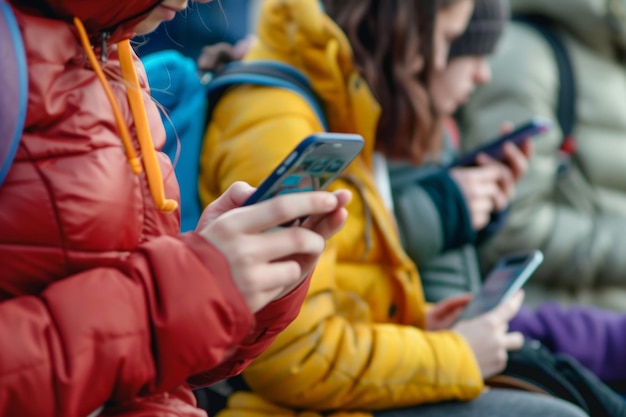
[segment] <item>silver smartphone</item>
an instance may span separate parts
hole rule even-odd
[[[537,250],[528,252],[512,254],[500,259],[485,279],[483,285],[478,293],[466,307],[460,316],[457,321],[472,319],[488,312],[498,305],[512,297],[515,293],[519,291],[540,265],[544,257],[541,251]]]

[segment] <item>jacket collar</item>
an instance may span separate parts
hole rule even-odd
[[[94,37],[103,32],[111,33],[111,41],[115,42],[130,38],[133,34],[132,29],[143,17],[162,2],[162,0],[73,0],[10,0],[13,6],[27,14],[57,20],[62,20],[71,23],[74,17],[79,18],[84,24],[90,36]]]
[[[258,29],[258,38],[248,54],[245,60],[278,60],[294,66],[307,75],[313,87],[324,103],[330,131],[358,133],[365,137],[366,144],[363,155],[369,164],[371,160],[375,141],[376,128],[380,114],[380,107],[366,84],[354,66],[351,46],[347,38],[340,28],[325,14],[317,0],[266,0],[260,17]]]

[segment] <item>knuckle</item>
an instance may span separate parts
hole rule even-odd
[[[232,224],[232,222],[227,220],[229,217],[227,213],[226,215],[219,219],[214,222],[211,226],[212,231],[211,232],[214,236],[225,237],[231,236],[234,234]]]
[[[234,248],[231,250],[233,261],[236,265],[245,267],[253,265],[257,262],[257,254],[253,247],[249,247],[245,245],[241,244],[233,244]]]
[[[302,270],[300,266],[297,262],[293,261],[292,261],[288,263],[287,270],[287,274],[290,280],[291,281],[295,282],[300,278],[302,274]]]
[[[253,292],[257,291],[257,282],[254,278],[254,275],[250,268],[240,267],[236,269],[238,273],[238,280],[242,285],[244,287],[246,292]]]
[[[497,335],[495,340],[497,348],[498,348],[499,352],[500,350],[505,351],[506,345],[506,336],[504,331],[500,331]]]
[[[514,300],[509,300],[509,302],[508,302],[502,306],[502,312],[504,317],[513,317],[513,316],[517,310],[515,305],[512,301]]]
[[[332,201],[336,201],[336,197],[325,191],[319,191],[312,193],[307,193],[308,204],[309,208],[309,214],[317,214],[321,215],[329,212],[333,208],[337,206],[332,203]]]
[[[496,316],[492,314],[485,318],[485,323],[487,326],[489,330],[494,331],[499,327],[500,322]]]
[[[291,239],[293,243],[294,248],[299,252],[305,252],[311,249],[314,243],[314,238],[313,233],[305,229],[299,228],[291,228]]]
[[[254,265],[256,260],[254,254],[250,252],[244,252],[239,254],[236,260],[237,264],[243,266],[249,266]]]
[[[311,236],[310,241],[311,247],[314,252],[323,252],[326,246],[326,241],[323,236],[320,235],[316,233],[311,233]]]
[[[506,350],[502,349],[500,349],[496,354],[496,362],[501,371],[507,364],[508,359],[508,355]]]
[[[290,218],[292,214],[291,205],[288,200],[286,195],[284,198],[274,199],[274,205],[272,209],[277,216],[281,218]]]
[[[504,322],[502,326],[502,333],[505,335],[509,334],[509,322]]]
[[[281,287],[289,287],[297,282],[301,275],[301,269],[299,264],[295,261],[284,261],[281,265],[281,269],[279,273],[280,277]]]
[[[522,155],[521,154],[518,162],[518,166],[521,168],[527,168],[529,165],[529,160],[525,157]]]

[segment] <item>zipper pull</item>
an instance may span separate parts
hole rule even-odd
[[[108,52],[107,48],[108,44],[108,40],[110,36],[110,32],[103,32],[101,36],[101,60],[103,63],[108,61]]]

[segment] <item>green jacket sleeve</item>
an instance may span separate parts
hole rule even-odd
[[[428,174],[424,170],[401,162],[389,162],[389,171],[396,218],[403,246],[412,259],[420,266],[439,256],[443,250],[445,237],[444,237],[442,221],[437,206],[432,200],[426,190],[418,184],[418,180]]]
[[[394,211],[405,250],[418,267],[426,299],[430,302],[436,302],[449,297],[478,290],[481,281],[474,244],[476,233],[472,228],[470,216],[467,210],[465,198],[445,169],[437,167],[418,167],[400,162],[393,162],[388,164],[394,203]]]
[[[415,174],[402,180],[398,174],[398,169],[395,165],[390,165],[390,173],[394,203],[394,209],[406,250],[415,262],[419,265],[429,262],[441,254],[458,248],[466,244],[475,242],[476,234],[472,225],[465,198],[456,183],[446,169],[430,169],[410,166],[406,168]],[[424,233],[424,226],[429,231]]]

